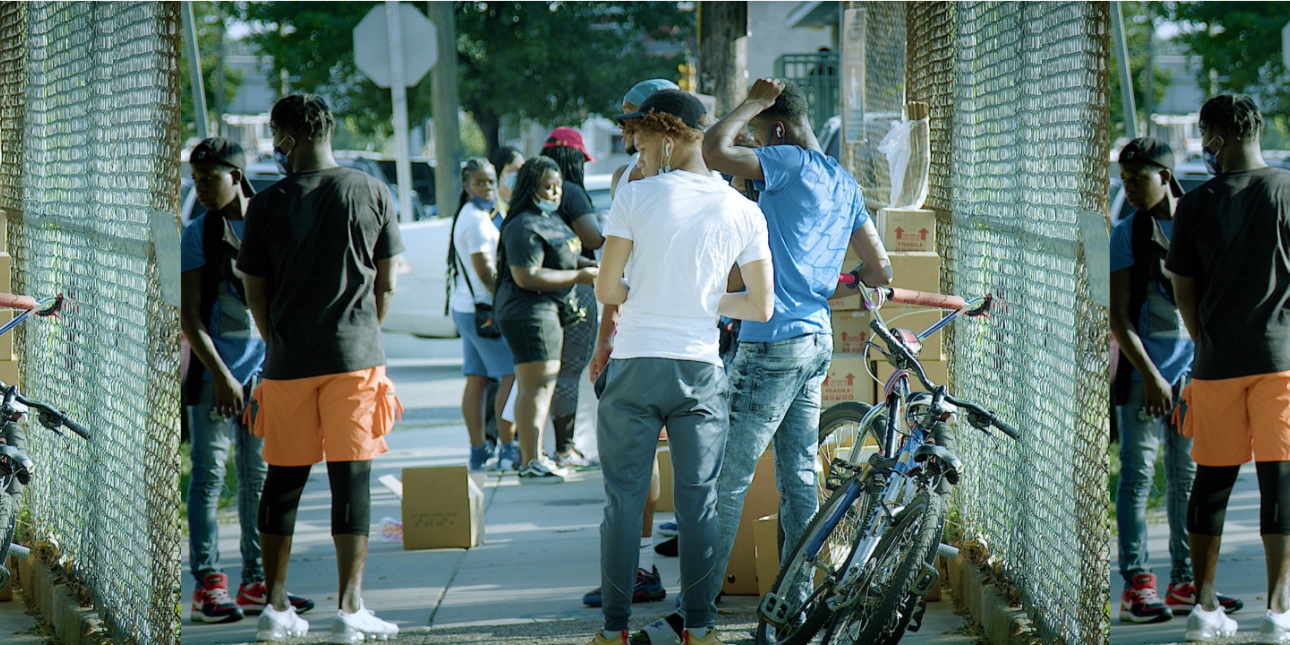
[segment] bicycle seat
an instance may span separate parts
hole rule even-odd
[[[922,444],[915,449],[913,456],[915,462],[924,462],[931,457],[935,457],[942,465],[942,471],[948,481],[952,484],[957,484],[962,464],[961,460],[951,451],[944,447],[932,444]]]

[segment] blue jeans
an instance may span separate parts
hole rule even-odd
[[[715,570],[724,576],[739,526],[746,494],[751,484],[757,463],[773,439],[777,487],[781,497],[779,517],[786,547],[781,557],[787,557],[818,509],[817,477],[816,470],[821,389],[833,352],[832,336],[828,334],[809,334],[786,340],[771,342],[740,342],[730,370],[730,432],[717,485],[720,532]],[[715,624],[716,613],[714,604],[709,614],[709,625]]]
[[[210,416],[214,403],[214,387],[212,383],[203,383],[198,405],[189,406],[192,441],[192,472],[188,494],[188,511],[190,542],[190,571],[200,584],[208,574],[219,572],[217,505],[224,485],[225,469],[231,447],[234,451],[234,459],[238,480],[237,503],[241,532],[242,582],[247,584],[264,581],[257,524],[257,511],[267,469],[262,456],[263,440],[251,434],[240,418],[211,420]]]
[[[1197,468],[1190,455],[1192,440],[1181,435],[1169,419],[1153,418],[1144,421],[1138,418],[1144,402],[1142,383],[1132,383],[1128,404],[1116,407],[1119,414],[1121,472],[1118,487],[1116,505],[1119,545],[1119,568],[1127,585],[1135,575],[1147,572],[1147,546],[1146,505],[1153,483],[1157,456],[1163,443],[1166,480],[1166,509],[1170,532],[1169,547],[1172,562],[1170,580],[1174,584],[1192,581],[1189,541],[1185,522],[1187,505]]]

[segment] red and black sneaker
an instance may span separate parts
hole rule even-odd
[[[199,584],[194,593],[191,618],[194,622],[215,623],[224,623],[240,621],[244,616],[243,612],[233,601],[229,596],[227,587],[228,581],[226,574],[214,573],[206,576],[202,584]]]
[[[636,582],[633,592],[632,603],[658,602],[666,598],[666,592],[661,582],[661,577],[655,566],[650,572],[643,569],[638,569]],[[584,605],[594,608],[602,606],[602,591],[599,587],[584,595]]]
[[[1120,615],[1120,621],[1138,623],[1153,623],[1171,620],[1173,616],[1171,611],[1159,598],[1156,585],[1156,576],[1148,573],[1143,573],[1135,576],[1131,585],[1125,587],[1122,596],[1122,603]]]
[[[1199,600],[1194,583],[1190,581],[1183,583],[1169,585],[1165,601],[1166,606],[1174,613],[1189,613]],[[1226,614],[1230,614],[1243,608],[1243,601],[1217,593],[1217,597],[1220,605]]]
[[[249,584],[243,582],[240,586],[236,602],[238,607],[247,614],[257,614],[262,612],[269,602],[267,587],[262,581]],[[288,599],[291,606],[295,608],[297,613],[303,613],[313,608],[316,604],[311,599],[300,597],[288,592]]]

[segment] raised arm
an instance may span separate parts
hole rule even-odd
[[[750,90],[747,98],[733,111],[707,131],[704,136],[703,155],[708,167],[730,175],[763,181],[764,177],[759,158],[753,149],[736,145],[736,139],[752,119],[766,109],[774,105],[776,99],[785,87],[783,81],[772,79],[758,79]]]

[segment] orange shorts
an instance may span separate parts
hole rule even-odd
[[[384,437],[404,411],[382,366],[352,372],[289,380],[263,380],[253,394],[257,409],[252,420],[251,406],[247,407],[246,420],[255,436],[264,438],[263,456],[267,464],[278,466],[301,466],[315,464],[325,459],[333,462],[370,460],[388,450]]]
[[[1194,438],[1191,456],[1197,464],[1216,467],[1241,465],[1253,459],[1258,462],[1290,461],[1290,371],[1221,380],[1194,380],[1181,393],[1187,406],[1183,425],[1183,435]]]

